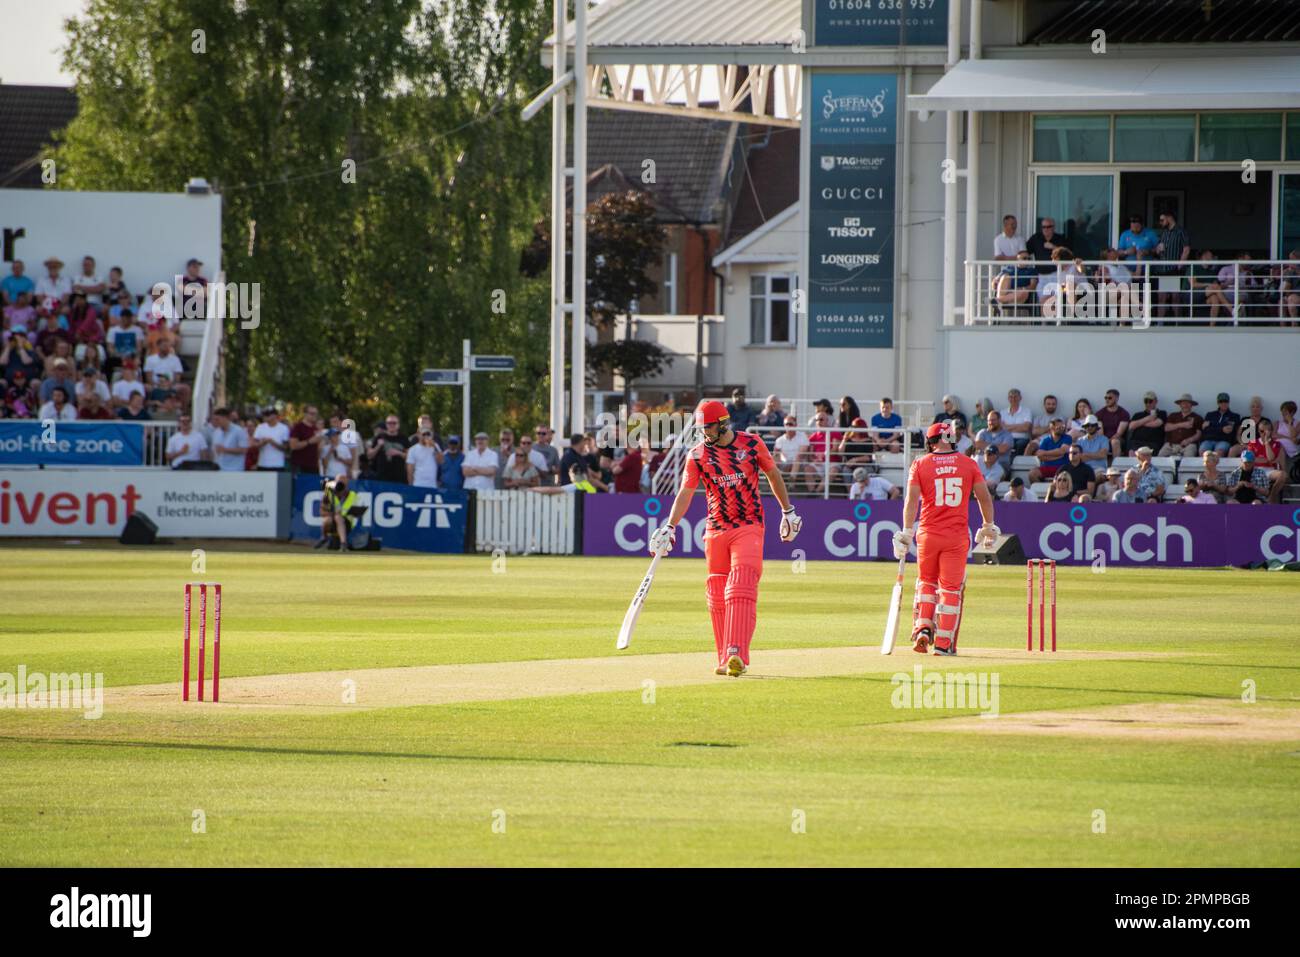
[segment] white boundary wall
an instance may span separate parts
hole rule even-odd
[[[499,548],[511,554],[573,554],[575,550],[576,512],[576,493],[545,494],[522,490],[494,490],[475,492],[476,503],[475,546],[478,551],[493,551]]]
[[[1156,392],[1162,410],[1177,410],[1173,400],[1186,390],[1199,402],[1194,410],[1203,415],[1215,408],[1215,395],[1222,390],[1230,394],[1232,409],[1245,416],[1252,394],[1263,397],[1265,415],[1276,420],[1280,403],[1286,399],[1300,400],[1300,328],[1191,330],[1164,329],[969,328],[945,328],[941,372],[944,391],[957,395],[967,416],[973,414],[975,401],[986,395],[1003,409],[1009,387],[1019,387],[1031,412],[1040,413],[1043,394],[1056,394],[1061,412],[1072,413],[1076,399],[1087,398],[1097,409],[1107,388],[1120,390],[1120,404],[1132,414],[1142,408],[1142,394],[1149,389]]]

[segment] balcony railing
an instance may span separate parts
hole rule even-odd
[[[1154,260],[1141,261],[1077,260],[1070,262],[967,261],[965,265],[965,325],[1012,325],[1183,326],[1300,325],[1300,259],[1285,260],[1196,260],[1189,262]]]

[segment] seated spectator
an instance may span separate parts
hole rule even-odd
[[[82,371],[82,379],[76,383],[74,388],[76,400],[79,404],[87,393],[94,392],[105,406],[111,403],[111,394],[108,386],[99,375],[98,370],[93,366],[87,366]]]
[[[42,366],[47,378],[56,372],[56,368],[61,361],[70,370],[75,366],[75,362],[71,340],[67,338],[52,339],[53,350],[42,358]]]
[[[839,411],[835,423],[842,428],[849,428],[853,422],[861,417],[858,405],[853,397],[846,395],[841,397],[839,404]],[[834,442],[838,443],[842,436],[837,436]]]
[[[184,413],[178,417],[178,429],[167,442],[165,454],[166,461],[172,469],[190,469],[203,460],[208,446],[202,435],[192,429],[192,420],[190,414]]]
[[[820,412],[825,412],[828,424],[833,419],[834,415],[830,400],[824,398],[813,401],[813,411],[807,423],[807,427],[816,427],[817,423],[817,414]]]
[[[641,481],[641,476],[644,466],[644,453],[641,445],[637,444],[626,450],[622,457],[616,459],[612,467],[614,488],[616,493],[636,493],[640,491]],[[648,442],[644,435],[640,442]]]
[[[87,391],[80,398],[78,404],[77,419],[86,421],[103,420],[111,420],[115,417],[106,404],[102,402],[98,393],[94,391]]]
[[[6,380],[8,384],[4,392],[4,408],[0,417],[11,418],[30,418],[35,416],[39,409],[36,390],[29,381],[25,369],[19,368]]]
[[[994,409],[988,412],[988,425],[976,435],[974,446],[976,451],[982,455],[991,446],[998,450],[998,461],[1004,472],[1009,472],[1011,468],[1014,443],[1011,433],[1003,428],[1001,414]]]
[[[145,360],[144,367],[144,380],[147,385],[155,385],[159,376],[166,376],[170,383],[176,382],[181,376],[184,370],[181,360],[172,350],[170,341],[163,340],[159,342],[157,352],[148,356]]]
[[[192,258],[187,261],[186,272],[182,280],[181,315],[186,319],[205,318],[208,280],[201,273],[202,262],[196,258]]]
[[[1127,446],[1130,450],[1143,446],[1149,446],[1153,449],[1158,449],[1165,443],[1167,414],[1164,410],[1159,410],[1156,392],[1148,391],[1143,396],[1143,411],[1135,415],[1129,422],[1127,432]]]
[[[1275,489],[1275,482],[1271,480],[1266,470],[1255,467],[1255,454],[1248,449],[1241,453],[1241,465],[1230,474],[1226,483],[1229,491],[1226,501],[1230,504],[1261,504],[1268,500],[1272,500],[1275,490],[1280,498],[1280,487]]]
[[[871,475],[864,466],[858,466],[852,473],[853,482],[849,489],[848,499],[852,501],[863,500],[882,500],[899,498],[902,490],[879,475]]]
[[[33,383],[41,370],[34,351],[25,336],[15,335],[6,340],[0,350],[0,372],[8,382],[13,382],[16,374],[21,371],[29,383]]]
[[[1110,443],[1112,456],[1122,456],[1130,419],[1129,412],[1117,403],[1120,396],[1119,390],[1111,388],[1105,394],[1103,407],[1095,414],[1101,425],[1102,433]]]
[[[776,394],[768,396],[762,410],[757,417],[754,423],[757,429],[766,434],[767,439],[779,432],[785,420],[785,413],[781,405],[781,400]]]
[[[1279,307],[1279,315],[1287,317],[1282,326],[1295,326],[1297,318],[1300,318],[1300,248],[1290,251],[1287,263],[1281,267],[1278,298]]]
[[[1215,496],[1216,500],[1222,503],[1226,500],[1229,490],[1226,479],[1218,470],[1219,456],[1217,452],[1208,450],[1202,453],[1202,473],[1197,477],[1199,489]]]
[[[1183,393],[1176,401],[1180,411],[1170,413],[1165,423],[1165,444],[1160,447],[1159,456],[1183,457],[1196,455],[1202,435],[1203,419],[1191,409],[1197,404],[1189,393]]]
[[[991,399],[986,397],[976,401],[973,414],[968,424],[969,431],[972,435],[976,436],[988,426],[988,417],[990,412],[995,409]]]
[[[1065,465],[1072,442],[1065,430],[1065,423],[1057,416],[1051,420],[1049,433],[1040,439],[1030,443],[1034,448],[1033,454],[1038,460],[1038,465],[1029,472],[1029,480],[1031,484],[1052,478],[1060,468]]]
[[[873,461],[872,453],[873,443],[865,420],[859,417],[850,423],[855,430],[844,433],[836,449],[841,467],[843,484],[848,487],[857,468],[870,465]]]
[[[960,407],[960,400],[952,394],[947,394],[942,397],[942,411],[933,418],[932,424],[949,421],[958,422],[963,426],[969,426],[968,419]]]
[[[1286,483],[1286,459],[1281,443],[1275,438],[1273,424],[1268,418],[1261,418],[1258,424],[1257,438],[1246,446],[1253,455],[1256,469],[1267,472],[1267,476],[1277,495],[1270,493],[1270,501],[1279,502],[1281,489]]]
[[[1136,449],[1135,453],[1138,463],[1135,470],[1138,476],[1138,492],[1142,500],[1149,502],[1158,503],[1162,502],[1169,482],[1168,476],[1153,466],[1151,461],[1153,452],[1149,446],[1143,446]]]
[[[1159,236],[1155,231],[1145,226],[1143,217],[1135,212],[1130,218],[1128,229],[1121,233],[1118,242],[1118,248],[1124,259],[1132,263],[1137,263],[1143,260],[1159,259],[1156,249],[1159,243]]]
[[[10,333],[22,333],[30,336],[35,334],[38,324],[38,311],[31,303],[29,293],[20,293],[15,303],[4,307],[2,313],[4,321]]]
[[[438,487],[439,468],[445,457],[437,444],[430,421],[428,428],[422,427],[417,434],[417,443],[409,448],[405,461],[407,484],[414,487],[433,488]],[[539,479],[537,470],[526,456],[518,456],[519,462],[527,467],[521,472],[509,467],[506,471],[507,487],[523,487],[528,484],[537,484]],[[513,480],[523,484],[508,484]]]
[[[127,421],[151,421],[152,417],[145,406],[145,398],[143,393],[133,393],[130,397],[125,406],[119,407],[116,411],[116,416],[120,419]]]
[[[174,351],[179,341],[179,327],[180,319],[173,296],[173,291],[168,284],[159,282],[155,284],[144,298],[136,315],[145,332],[147,349],[156,350],[166,340]]]
[[[1279,411],[1279,418],[1276,424],[1276,435],[1278,440],[1282,445],[1288,464],[1294,466],[1300,453],[1300,447],[1296,446],[1300,438],[1300,423],[1296,421],[1297,403],[1290,400],[1281,403]]]
[[[815,422],[817,430],[808,436],[808,444],[802,454],[802,471],[806,478],[807,491],[817,493],[825,491],[835,465],[835,456],[829,452],[833,435],[828,431],[830,423],[829,413],[820,410],[816,413]]]
[[[233,420],[229,408],[219,407],[212,412],[211,459],[221,471],[246,471],[246,455],[250,447],[251,441],[245,428]]]
[[[59,358],[54,361],[53,372],[42,380],[39,395],[43,402],[51,401],[54,388],[62,388],[66,397],[75,396],[76,381],[72,374],[72,365],[65,359]]]
[[[872,416],[870,422],[872,429],[882,429],[901,428],[903,424],[902,417],[893,410],[892,399],[887,397],[880,400],[878,413]],[[884,431],[875,433],[874,445],[877,450],[886,451],[897,453],[902,451],[902,432]]]
[[[1021,477],[1017,476],[1010,480],[1009,487],[1002,497],[1004,502],[1037,502],[1038,498],[1031,488],[1027,486]]]
[[[1093,500],[1103,502],[1111,502],[1114,493],[1123,487],[1123,481],[1120,470],[1116,467],[1111,466],[1097,472],[1096,476],[1098,480],[1092,494]]]
[[[92,343],[84,343],[76,346],[74,353],[75,361],[78,366],[85,368],[93,368],[102,373],[105,358],[99,345]]]
[[[1031,433],[1033,417],[1031,411],[1023,406],[1021,393],[1018,388],[1011,388],[1008,393],[1008,406],[999,413],[1002,427],[1011,434],[1015,456],[1025,454],[1025,450],[1032,437]]]
[[[1066,472],[1060,471],[1053,477],[1044,501],[1048,503],[1059,502],[1069,502],[1074,501],[1076,494],[1070,475]]]
[[[122,364],[121,377],[113,383],[110,392],[110,406],[115,410],[127,406],[132,395],[139,394],[143,400],[146,393],[145,387],[139,380],[138,370],[135,360],[129,359]]]
[[[990,444],[984,448],[981,456],[977,459],[977,463],[986,485],[995,488],[1004,479],[1006,472],[999,459],[997,446]]]
[[[1216,401],[1217,407],[1204,417],[1202,425],[1202,437],[1197,449],[1203,454],[1208,451],[1217,452],[1220,456],[1228,454],[1237,435],[1241,422],[1241,416],[1230,409],[1230,398],[1228,393],[1222,392],[1217,395]]]
[[[465,454],[462,448],[461,437],[457,435],[449,435],[443,457],[441,475],[442,487],[449,492],[459,492],[464,490],[465,476],[462,467],[465,460]]]
[[[1255,277],[1249,266],[1250,254],[1244,251],[1239,253],[1236,261],[1228,263],[1219,269],[1217,279],[1220,289],[1219,295],[1226,301],[1233,318],[1240,316],[1239,305],[1248,302],[1250,293],[1255,287]]]
[[[787,415],[784,420],[785,430],[773,442],[773,457],[778,469],[789,486],[793,489],[804,469],[804,464],[800,461],[802,452],[808,447],[808,439],[806,435],[797,431],[797,418],[793,415]]]
[[[74,421],[77,417],[76,409],[68,402],[68,389],[60,384],[51,388],[50,397],[41,407],[37,417],[43,420],[66,421]]]
[[[1030,455],[1034,454],[1033,447],[1033,439],[1038,439],[1050,432],[1052,421],[1058,417],[1057,412],[1058,400],[1054,395],[1048,394],[1043,398],[1043,412],[1032,419],[1031,441],[1026,447],[1026,454]]]
[[[27,336],[34,344],[41,360],[56,353],[57,343],[62,342],[68,347],[63,354],[68,357],[72,356],[71,347],[74,338],[58,314],[43,310],[37,323],[33,336]]]
[[[1190,478],[1185,482],[1184,494],[1178,499],[1179,503],[1198,504],[1218,504],[1218,499],[1210,492],[1202,489],[1195,478]]]
[[[110,360],[114,366],[128,359],[139,360],[142,355],[145,338],[144,330],[134,321],[134,313],[130,308],[119,310],[114,325],[106,335],[106,344]]]
[[[123,280],[123,270],[119,267],[115,266],[110,268],[102,300],[112,308],[125,296],[130,300],[130,294]]]
[[[1099,421],[1096,416],[1089,414],[1082,421],[1083,436],[1074,439],[1074,443],[1080,450],[1082,461],[1097,472],[1105,471],[1110,450],[1110,443],[1102,433]]]
[[[1044,318],[1058,320],[1072,317],[1077,284],[1087,277],[1082,261],[1068,247],[1058,246],[1053,252],[1052,259],[1057,268],[1044,276],[1038,288],[1038,296]]]
[[[732,402],[726,405],[727,412],[730,418],[730,424],[733,430],[749,430],[755,419],[755,414],[752,408],[746,403],[744,388],[735,388],[732,393]]]
[[[1101,253],[1103,261],[1097,268],[1095,276],[1099,286],[1129,286],[1132,282],[1132,274],[1129,268],[1121,262],[1120,251],[1113,247],[1107,247]],[[1107,289],[1107,295],[1112,296],[1111,292]]]
[[[1013,214],[1006,214],[1003,218],[1001,231],[993,239],[994,261],[1014,260],[1020,252],[1027,250],[1026,241],[1018,233],[1018,220]]]
[[[1212,326],[1221,315],[1231,312],[1231,304],[1224,295],[1218,278],[1220,269],[1214,262],[1216,256],[1211,249],[1203,249],[1200,254],[1197,261],[1192,267],[1189,279],[1185,282],[1190,298],[1193,316],[1202,316],[1208,314]]]
[[[1077,495],[1086,494],[1092,498],[1097,482],[1097,477],[1093,467],[1082,460],[1082,451],[1079,446],[1072,444],[1066,447],[1067,455],[1065,464],[1058,469],[1069,474],[1072,486]]]
[[[1249,413],[1247,417],[1242,419],[1238,426],[1234,444],[1231,448],[1229,454],[1232,457],[1238,456],[1259,434],[1260,424],[1263,419],[1263,399],[1259,396],[1252,396],[1249,405]]]
[[[74,296],[79,296],[87,303],[97,307],[102,306],[102,296],[105,289],[105,283],[96,273],[96,260],[91,256],[84,256],[82,266],[82,273],[72,280],[72,292]]]
[[[1031,255],[1028,250],[1022,249],[1008,265],[1002,267],[993,280],[992,294],[994,302],[1002,314],[1019,315],[1022,307],[1027,305],[1036,292],[1040,279],[1039,271],[1034,267]]]
[[[1129,469],[1123,474],[1123,487],[1114,492],[1110,501],[1116,503],[1139,503],[1143,501],[1141,494],[1138,490],[1139,475],[1135,469]]]
[[[967,432],[965,421],[962,419],[954,419],[952,427],[954,431],[954,450],[960,454],[971,456],[974,450],[974,441]]]
[[[42,302],[48,299],[59,301],[66,301],[72,291],[71,283],[68,277],[62,274],[63,262],[56,256],[50,256],[43,264],[46,269],[46,275],[37,281],[35,289],[36,302]]]
[[[11,273],[0,281],[0,305],[8,305],[16,303],[20,295],[25,294],[31,299],[35,294],[35,284],[31,278],[25,274],[25,263],[21,260],[14,260],[11,264]]]

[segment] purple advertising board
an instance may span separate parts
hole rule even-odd
[[[1101,555],[1108,564],[1198,567],[1238,565],[1267,560],[1300,561],[1300,509],[1288,506],[1137,505],[997,502],[995,520],[1004,533],[1017,534],[1028,557],[1052,558],[1063,564],[1090,564]],[[772,559],[855,560],[892,560],[892,537],[901,522],[902,501],[796,500],[797,509],[805,524],[797,541],[788,544],[778,541],[778,505],[770,497],[763,502],[769,519],[765,532],[765,555]],[[646,553],[650,533],[665,519],[672,498],[629,494],[584,496],[583,547],[586,555],[626,555]],[[679,530],[672,557],[702,557],[705,509],[703,496],[695,498]],[[971,534],[979,525],[978,510],[971,505]]]

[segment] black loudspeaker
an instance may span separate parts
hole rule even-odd
[[[972,560],[977,563],[1005,565],[1023,565],[1026,561],[1025,553],[1017,535],[1013,534],[1004,534],[999,536],[991,546],[987,547],[978,546],[973,549]]]
[[[156,523],[146,515],[140,512],[135,512],[128,519],[120,535],[119,542],[124,545],[150,545],[155,544],[158,530]]]
[[[349,548],[353,551],[379,551],[382,547],[382,539],[373,536],[367,531],[354,532],[350,537],[349,542]]]

